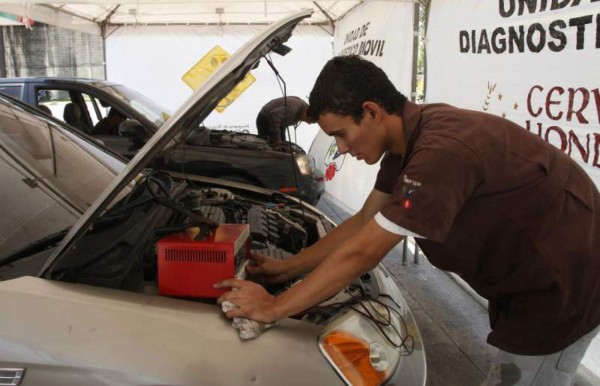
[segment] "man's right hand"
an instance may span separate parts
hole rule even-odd
[[[246,267],[247,273],[253,276],[257,281],[272,284],[283,283],[291,278],[292,274],[284,260],[279,260],[260,254],[251,254],[249,258],[251,261]]]

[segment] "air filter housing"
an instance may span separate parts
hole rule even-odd
[[[248,224],[221,224],[211,235],[200,241],[190,239],[186,236],[177,234],[168,235],[157,242],[158,258],[158,276],[159,294],[166,295],[188,297],[216,298],[226,291],[212,288],[216,282],[234,277],[237,268],[250,253],[250,229]]]

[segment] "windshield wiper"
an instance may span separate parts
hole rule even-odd
[[[69,227],[38,240],[35,241],[18,250],[18,251],[7,256],[0,258],[0,267],[10,263],[12,263],[21,259],[51,248],[60,242],[65,236],[71,228],[71,225]]]
[[[18,250],[14,253],[0,258],[0,267],[13,262],[51,248],[55,246],[64,238],[71,228],[69,225],[67,228],[35,241]],[[99,219],[91,225],[97,229],[116,221],[120,221],[128,215],[120,213],[117,215],[109,215],[105,218]],[[146,201],[144,199],[140,202],[134,202],[124,208],[125,209],[130,209]],[[118,213],[118,209],[115,213]]]

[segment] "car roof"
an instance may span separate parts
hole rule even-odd
[[[111,86],[120,85],[120,84],[104,80],[99,79],[87,78],[65,77],[19,77],[17,78],[0,78],[0,84],[7,83],[48,83],[50,84],[54,82],[67,82],[87,84],[93,85],[98,87],[107,86]]]

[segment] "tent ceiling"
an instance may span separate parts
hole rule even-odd
[[[66,23],[115,26],[124,25],[209,24],[269,24],[291,13],[306,9],[312,9],[316,12],[305,23],[314,24],[329,24],[339,19],[356,6],[364,1],[343,0],[331,1],[240,0],[218,1],[197,0],[193,1],[175,0],[128,0],[120,2],[113,0],[75,0],[71,2],[61,3],[40,0],[34,1],[12,0],[3,0],[0,6],[0,11],[14,14],[45,23],[70,28]]]

